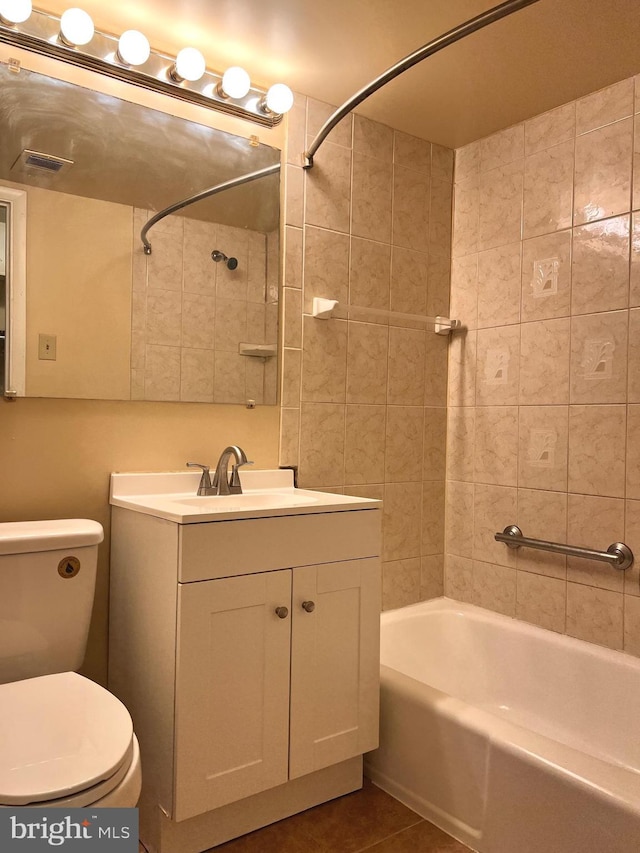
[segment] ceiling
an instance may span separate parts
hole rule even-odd
[[[361,105],[357,112],[406,132],[454,148],[639,72],[640,12],[637,0],[541,0],[448,48],[411,69]],[[220,71],[233,64],[244,65],[258,86],[284,81],[297,91],[330,103],[340,104],[390,66],[428,41],[497,4],[486,0],[274,0],[138,0],[130,4],[101,0],[81,0],[80,5],[92,14],[98,28],[116,34],[131,26],[143,29],[155,49],[173,53],[188,43],[204,51],[210,69]],[[45,0],[47,10],[59,14],[69,5],[67,0]]]

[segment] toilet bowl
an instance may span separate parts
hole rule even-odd
[[[79,666],[84,655],[95,583],[97,548],[103,537],[102,527],[94,521],[72,520],[0,524],[0,683],[0,733],[0,807],[135,807],[141,788],[140,753],[131,718],[122,702],[100,685],[69,669]]]

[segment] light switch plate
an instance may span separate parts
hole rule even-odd
[[[39,334],[38,357],[41,360],[56,360],[57,338],[55,335]]]

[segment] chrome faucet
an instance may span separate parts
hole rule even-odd
[[[245,452],[239,447],[234,445],[226,447],[219,458],[213,480],[211,493],[218,495],[240,494],[242,491],[238,470],[241,466],[254,463],[247,459]],[[236,461],[232,468],[231,476],[228,475],[228,464],[233,455]]]
[[[198,496],[208,496],[217,494],[211,482],[210,475],[210,469],[208,466],[198,463],[188,462],[185,464],[189,467],[197,467],[202,470],[202,474],[197,493]]]

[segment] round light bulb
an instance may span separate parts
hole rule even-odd
[[[60,21],[60,28],[62,39],[64,42],[72,46],[82,46],[88,44],[94,36],[94,24],[89,14],[83,10],[78,8],[72,8],[65,11],[62,15]]]
[[[32,10],[32,5],[31,0],[0,0],[0,18],[7,23],[12,24],[22,23],[30,17]]]
[[[283,114],[287,112],[292,108],[294,100],[293,93],[289,87],[282,83],[278,83],[271,86],[267,92],[265,102],[267,107],[270,112],[278,114]]]
[[[138,66],[144,64],[150,56],[150,45],[148,39],[140,32],[136,30],[126,30],[120,37],[118,43],[118,58],[125,64],[131,66]]]
[[[222,92],[228,97],[238,99],[245,97],[249,91],[251,83],[249,75],[242,67],[234,66],[226,70],[223,75],[221,85]]]
[[[177,55],[174,67],[174,74],[179,79],[194,82],[200,79],[204,74],[206,67],[206,63],[204,57],[201,52],[192,47],[188,47],[181,50]]]

